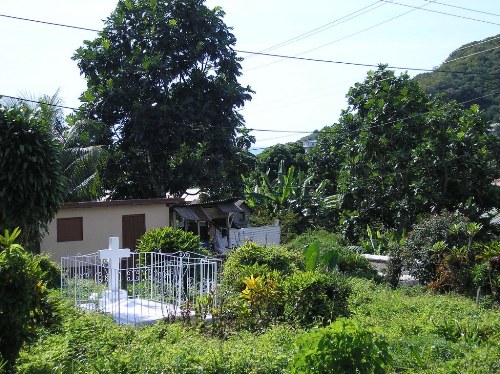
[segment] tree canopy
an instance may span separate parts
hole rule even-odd
[[[111,128],[112,152],[108,169],[103,177],[104,187],[108,189],[112,198],[139,198],[163,196],[167,193],[180,194],[187,188],[196,186],[212,195],[221,196],[242,189],[241,173],[247,171],[248,148],[254,140],[245,128],[242,116],[235,110],[252,97],[250,87],[243,87],[237,82],[241,67],[233,47],[236,40],[222,19],[224,12],[219,8],[209,9],[199,0],[122,0],[105,23],[105,27],[93,41],[85,41],[84,46],[78,49],[74,57],[87,81],[87,89],[82,95],[82,109],[89,119],[101,122]]]
[[[37,244],[40,236],[56,213],[64,197],[64,186],[65,180],[61,173],[59,158],[59,146],[52,136],[49,123],[47,123],[41,110],[34,111],[24,105],[15,106],[7,108],[0,104],[0,196],[2,203],[0,207],[0,230],[12,230],[19,226],[22,231],[22,243],[31,247]]]
[[[479,105],[485,119],[490,123],[500,123],[500,93],[498,89],[500,82],[500,49],[498,49],[498,40],[500,34],[492,37],[479,41],[466,44],[451,53],[445,61],[431,73],[419,74],[413,78],[428,93],[433,95],[440,94],[445,98],[455,100],[459,102],[467,102],[469,106],[474,103]],[[462,73],[449,73],[445,71],[464,72]]]
[[[305,154],[305,150],[301,142],[289,142],[291,143],[278,144],[268,147],[264,151],[257,155],[255,165],[255,171],[257,174],[257,180],[261,174],[266,173],[271,180],[277,178],[280,165],[282,161],[284,169],[287,170],[293,165],[297,172],[301,171],[306,172],[309,166]]]
[[[369,72],[364,82],[355,84],[348,92],[348,108],[342,112],[339,123],[323,129],[319,134],[317,147],[311,151],[312,170],[321,178],[332,181],[329,193],[336,194],[341,214],[340,220],[349,235],[353,235],[353,227],[363,230],[367,224],[382,225],[387,228],[399,230],[409,228],[419,214],[446,208],[451,210],[475,203],[478,215],[496,204],[491,181],[499,176],[495,166],[500,154],[496,138],[489,133],[489,125],[481,118],[477,105],[467,109],[453,101],[441,101],[425,94],[416,82],[411,80],[407,74],[397,76],[382,66],[376,71]]]

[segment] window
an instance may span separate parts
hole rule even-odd
[[[78,241],[83,241],[83,217],[72,217],[70,218],[61,218],[57,219],[57,242]]]

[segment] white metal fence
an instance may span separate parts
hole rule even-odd
[[[220,267],[220,260],[187,252],[180,252],[172,254],[165,254],[153,252],[137,253],[132,252],[129,257],[120,260],[120,266],[111,266],[110,261],[101,258],[98,253],[61,258],[61,293],[63,297],[73,300],[75,305],[83,309],[108,313],[112,314],[116,322],[123,324],[131,324],[150,323],[163,318],[171,318],[182,313],[193,313],[197,298],[211,293],[217,286]]]

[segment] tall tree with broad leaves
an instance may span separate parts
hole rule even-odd
[[[83,110],[90,119],[104,122],[112,131],[113,151],[104,182],[112,198],[136,198],[161,197],[168,193],[179,195],[189,187],[198,187],[210,195],[221,197],[243,189],[240,174],[246,171],[249,147],[254,140],[244,126],[243,118],[236,109],[252,98],[250,87],[243,87],[237,82],[241,67],[233,47],[236,40],[222,19],[224,12],[219,8],[210,9],[200,0],[122,0],[105,23],[105,27],[93,41],[85,41],[84,46],[78,49],[74,57],[87,81],[87,89],[81,96]]]
[[[498,139],[491,134],[488,125],[481,117],[477,105],[467,109],[453,101],[444,102],[429,96],[406,73],[399,76],[381,66],[377,71],[370,72],[364,82],[355,84],[347,94],[349,107],[342,112],[339,123],[323,129],[319,136],[316,149],[311,152],[312,171],[323,178],[334,182],[330,193],[336,193],[340,215],[339,219],[349,236],[355,236],[354,227],[364,230],[368,224],[401,231],[409,228],[419,214],[446,209],[450,210],[474,206],[476,212],[468,211],[468,215],[477,218],[495,205],[495,187],[490,183],[499,176],[497,166],[500,153]]]

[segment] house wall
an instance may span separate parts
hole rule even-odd
[[[104,249],[108,247],[109,237],[115,236],[120,238],[120,247],[123,243],[122,230],[122,215],[145,214],[145,219],[146,231],[152,228],[169,226],[169,208],[164,204],[142,205],[130,205],[79,207],[61,208],[54,220],[50,223],[48,232],[42,240],[40,248],[41,253],[50,253],[53,260],[59,262],[61,257],[73,255],[93,253],[100,249]],[[57,242],[57,218],[83,217],[83,241],[75,241]]]

